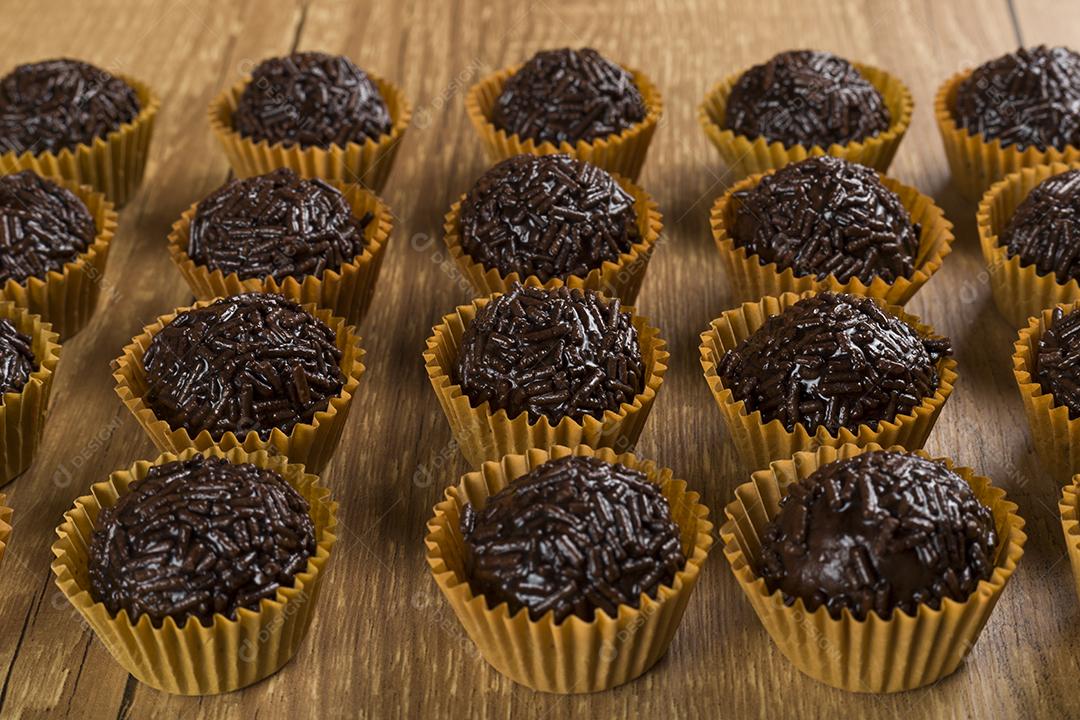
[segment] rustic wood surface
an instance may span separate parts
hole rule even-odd
[[[1012,329],[993,310],[973,228],[974,208],[948,187],[948,171],[930,109],[934,90],[951,73],[1025,44],[1078,42],[1080,9],[1074,0],[757,0],[643,0],[503,3],[481,0],[309,3],[196,0],[57,2],[3,0],[0,66],[66,54],[148,81],[164,99],[144,186],[125,210],[110,258],[104,300],[90,325],[64,347],[43,447],[32,469],[5,489],[15,510],[13,539],[0,571],[0,717],[442,717],[666,717],[1024,717],[1080,714],[1077,604],[1056,510],[1058,489],[1038,468],[1010,370]],[[928,446],[995,479],[1019,504],[1030,534],[1024,561],[975,648],[960,670],[933,688],[892,696],[859,696],[836,691],[803,677],[772,645],[715,549],[667,658],[637,683],[586,698],[541,695],[510,683],[479,659],[437,590],[424,563],[422,536],[433,505],[467,467],[455,450],[418,358],[432,323],[471,295],[444,254],[439,234],[444,211],[486,166],[463,109],[463,91],[483,73],[522,60],[541,47],[587,44],[647,72],[665,93],[666,109],[640,182],[660,201],[667,231],[641,292],[639,308],[660,326],[670,345],[674,361],[638,449],[687,479],[717,515],[743,478],[698,365],[698,333],[730,302],[707,226],[708,207],[730,182],[694,117],[702,94],[716,79],[787,48],[814,46],[889,69],[913,87],[917,113],[890,174],[935,196],[959,229],[955,251],[908,307],[955,341],[962,376]],[[191,298],[164,251],[167,229],[182,210],[227,179],[227,166],[207,127],[205,108],[212,97],[263,58],[298,48],[339,52],[404,86],[418,110],[384,195],[398,218],[375,301],[362,328],[369,364],[342,445],[325,475],[341,503],[342,533],[310,634],[293,662],[272,678],[238,693],[203,699],[171,697],[139,684],[117,665],[56,590],[49,568],[53,529],[74,498],[112,471],[157,453],[114,394],[109,362],[144,323]]]

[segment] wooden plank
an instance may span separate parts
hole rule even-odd
[[[1022,43],[1026,46],[1044,45],[1063,45],[1076,50],[1080,43],[1080,14],[1077,13],[1075,4],[1066,0],[1041,0],[1037,3],[1026,0],[1011,0]]]
[[[59,51],[144,76],[167,98],[145,188],[125,213],[107,278],[118,291],[90,327],[67,346],[41,460],[8,489],[17,512],[15,534],[0,582],[0,716],[46,715],[200,717],[441,715],[451,710],[474,717],[593,717],[682,715],[895,717],[1024,716],[1038,710],[1078,713],[1072,680],[1080,670],[1067,624],[1077,609],[1056,512],[1056,488],[1038,472],[1008,364],[1013,332],[992,308],[973,229],[973,207],[953,193],[930,108],[935,87],[952,72],[1015,48],[1016,40],[1006,0],[933,2],[665,0],[612,3],[542,0],[524,5],[469,0],[284,4],[174,2],[137,14],[127,3],[111,0],[76,18],[61,3],[18,7],[0,33],[4,66]],[[687,478],[717,515],[743,479],[697,365],[697,333],[730,302],[707,226],[708,207],[729,181],[696,121],[696,104],[713,80],[784,49],[811,45],[890,69],[909,82],[918,105],[892,174],[937,197],[958,227],[958,243],[941,272],[911,303],[911,310],[954,338],[962,379],[931,439],[930,448],[990,475],[1019,501],[1031,535],[1024,564],[966,664],[933,690],[878,698],[839,693],[803,677],[774,649],[716,550],[668,656],[643,679],[612,692],[569,698],[531,693],[493,672],[476,654],[427,574],[421,537],[432,506],[467,467],[455,449],[418,357],[432,323],[471,295],[453,272],[439,240],[442,214],[486,167],[462,106],[463,91],[483,73],[519,61],[541,47],[587,44],[649,73],[664,91],[667,109],[641,180],[665,212],[666,240],[650,266],[639,308],[660,326],[671,347],[674,362],[638,449]],[[385,196],[398,219],[373,309],[363,328],[369,368],[341,447],[325,476],[342,504],[342,531],[315,623],[296,660],[271,679],[239,693],[205,699],[173,698],[129,681],[54,590],[48,570],[52,528],[76,495],[109,471],[151,454],[151,447],[114,397],[107,363],[141,325],[189,297],[163,251],[166,229],[183,208],[222,181],[226,168],[205,125],[204,109],[211,96],[260,58],[287,51],[297,39],[300,48],[340,52],[405,87],[423,120],[408,132]]]

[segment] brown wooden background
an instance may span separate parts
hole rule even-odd
[[[0,569],[0,717],[441,717],[670,717],[1008,717],[1080,714],[1078,606],[1056,512],[1057,487],[1038,471],[1010,368],[1013,329],[992,308],[973,229],[973,208],[954,193],[930,110],[935,87],[951,73],[1028,43],[1080,44],[1080,7],[1075,0],[610,0],[606,1],[382,0],[375,2],[167,0],[1,1],[0,67],[66,54],[147,80],[164,99],[143,189],[123,212],[106,277],[106,300],[87,329],[65,346],[41,454],[31,471],[5,489],[15,510],[13,541]],[[442,490],[465,470],[422,369],[419,354],[434,321],[471,295],[444,254],[439,234],[443,212],[486,166],[463,110],[463,91],[482,74],[526,58],[538,48],[586,44],[647,72],[664,91],[666,106],[641,182],[661,202],[667,236],[650,269],[638,304],[668,338],[674,361],[638,449],[689,480],[716,514],[742,480],[698,364],[698,332],[729,303],[707,224],[708,207],[730,181],[694,118],[700,97],[716,79],[791,47],[816,47],[890,69],[913,87],[917,114],[890,173],[936,197],[959,228],[956,250],[908,307],[955,340],[961,380],[928,445],[990,476],[1019,502],[1031,536],[1020,568],[966,664],[936,687],[895,696],[857,696],[835,691],[803,677],[775,650],[715,549],[667,658],[642,679],[615,691],[584,697],[543,696],[511,684],[479,659],[435,587],[423,559],[423,527]],[[297,48],[340,52],[404,87],[418,110],[384,195],[398,217],[373,309],[362,328],[369,366],[338,454],[325,475],[342,505],[342,532],[311,632],[294,661],[270,680],[236,694],[200,699],[171,697],[142,686],[124,673],[56,591],[49,568],[53,529],[74,498],[112,470],[157,453],[115,396],[108,363],[143,324],[191,298],[164,251],[167,229],[182,210],[227,179],[227,166],[206,125],[209,99],[263,58]]]

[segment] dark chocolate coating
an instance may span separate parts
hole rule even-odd
[[[198,457],[152,467],[145,478],[132,484],[114,506],[101,510],[90,542],[88,570],[91,595],[114,615],[125,609],[132,623],[146,614],[156,627],[170,616],[182,627],[189,617],[209,626],[216,613],[235,620],[237,608],[257,609],[262,598],[273,598],[280,587],[292,587],[297,573],[306,570],[308,559],[316,553],[315,530],[307,501],[276,472],[248,464],[232,464],[222,459]]]
[[[603,169],[565,155],[536,156],[524,154],[504,160],[486,172],[467,194],[460,211],[460,233],[462,247],[476,261],[505,275],[516,272],[523,278],[534,275],[542,281],[574,275],[584,276],[607,261],[615,261],[640,240],[633,198]]]
[[[488,401],[493,412],[503,408],[511,418],[528,411],[530,423],[545,415],[553,424],[565,417],[580,419],[587,415],[601,417],[606,410],[618,410],[622,403],[629,403],[644,389],[645,373],[637,332],[631,322],[631,313],[621,311],[619,301],[589,290],[533,288],[515,283],[508,292],[496,298],[479,311],[463,335],[456,371],[456,381],[475,407]]]
[[[1051,323],[1039,340],[1035,363],[1034,377],[1041,385],[1044,391],[1052,395],[1056,404],[1067,408],[1071,419],[1080,418],[1080,312],[1064,313],[1060,306],[1053,309]]]
[[[0,176],[0,286],[10,279],[21,284],[31,277],[44,278],[49,271],[62,271],[64,265],[77,259],[93,242],[97,232],[94,220],[86,206],[75,194],[51,181],[28,170],[16,174]]]
[[[167,421],[173,429],[185,428],[193,438],[206,429],[216,440],[229,431],[242,438],[251,430],[267,440],[275,427],[288,434],[297,423],[310,423],[316,412],[327,409],[329,399],[339,394],[346,379],[340,367],[341,354],[332,329],[291,301],[274,294],[252,293],[222,299],[208,306],[182,312],[154,336],[144,356],[147,388],[144,400],[158,418]]]
[[[233,119],[234,127],[242,136],[256,141],[325,148],[374,140],[390,132],[392,123],[387,105],[375,83],[347,57],[315,52],[304,52],[264,60],[255,69],[239,100]]]
[[[763,64],[754,66],[741,75],[732,89],[726,105],[723,127],[751,139],[761,137],[770,142],[779,141],[785,146],[823,147],[864,140],[888,129],[892,117],[880,92],[847,60],[826,52],[799,50],[780,53]]]
[[[620,132],[643,120],[646,115],[645,102],[630,73],[589,47],[578,50],[563,48],[538,52],[506,81],[493,109],[492,120],[494,125],[510,134],[539,143],[588,142]]]
[[[1009,256],[1019,256],[1022,266],[1034,265],[1039,274],[1053,273],[1061,285],[1073,279],[1080,279],[1080,170],[1071,170],[1048,178],[1035,187],[1019,205],[1002,233],[1000,241],[1006,248]]]
[[[914,273],[921,227],[912,223],[910,215],[897,194],[885,187],[872,169],[829,156],[820,156],[791,164],[764,178],[753,187],[735,194],[735,218],[731,233],[734,244],[757,256],[761,264],[776,263],[780,269],[792,268],[796,276],[811,275],[821,280],[832,273],[842,284],[855,277],[868,285],[876,275],[889,283]]]
[[[187,252],[194,262],[227,275],[234,272],[242,279],[272,277],[279,281],[292,277],[301,280],[306,276],[320,277],[326,269],[338,269],[362,253],[366,243],[364,229],[374,217],[369,213],[360,218],[355,217],[346,199],[338,189],[319,179],[304,180],[287,168],[280,168],[268,174],[230,181],[199,203],[190,228]]]
[[[922,603],[938,610],[944,597],[963,602],[993,572],[997,535],[991,510],[981,503],[963,478],[939,463],[908,453],[875,451],[827,464],[802,481],[791,485],[779,512],[763,532],[759,572],[771,592],[780,591],[788,605],[801,598],[810,612],[824,605],[831,616],[838,619],[845,608],[859,621],[873,612],[887,619],[896,608],[913,615]]]
[[[3,405],[2,394],[11,392],[20,393],[28,381],[31,373],[35,371],[38,365],[33,354],[31,338],[19,332],[9,320],[0,317],[0,406]]]
[[[764,423],[777,419],[791,432],[800,423],[812,434],[822,425],[834,436],[842,426],[855,431],[861,423],[871,425],[908,413],[936,391],[940,380],[936,365],[939,359],[952,351],[948,339],[922,337],[912,327],[881,309],[872,299],[846,294],[823,293],[805,298],[778,315],[768,318],[760,328],[723,356],[717,370],[725,387],[746,404],[747,412],[761,411]]]
[[[594,458],[570,456],[542,464],[488,499],[482,511],[466,504],[460,522],[465,544],[465,570],[473,593],[484,595],[490,608],[506,601],[512,614],[524,607],[535,621],[551,610],[557,623],[572,615],[591,622],[597,609],[615,617],[621,604],[639,608],[641,594],[655,598],[660,585],[671,585],[676,573],[685,566],[678,527],[672,519],[669,504],[657,485],[648,481],[644,473]]]
[[[1003,146],[1015,146],[1020,150],[1032,145],[1042,151],[1052,147],[1062,150],[1068,145],[1080,147],[1080,55],[1066,48],[1041,46],[998,57],[978,67],[957,87],[953,116],[959,127],[973,134],[981,135],[985,141],[1000,140]]]
[[[91,64],[71,59],[57,59],[21,65],[0,80],[0,152],[58,153],[64,149],[73,149],[80,144],[91,145],[96,138],[104,138],[123,124],[134,120],[141,109],[137,93],[122,80]]]

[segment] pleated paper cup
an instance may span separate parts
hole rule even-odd
[[[1075,473],[1080,472],[1080,419],[1071,419],[1067,407],[1056,402],[1052,394],[1045,391],[1036,377],[1036,362],[1039,342],[1052,323],[1053,307],[1040,312],[1021,329],[1015,342],[1012,358],[1014,376],[1023,402],[1033,441],[1042,466],[1058,483],[1069,483]],[[1061,306],[1066,314],[1080,309],[1080,301]]]
[[[634,208],[641,240],[619,256],[617,261],[607,261],[584,276],[572,275],[565,279],[552,278],[543,283],[536,275],[530,275],[523,279],[517,271],[504,276],[495,268],[488,268],[473,259],[461,245],[460,222],[460,209],[467,195],[463,194],[446,215],[444,223],[444,240],[457,266],[480,296],[507,292],[514,283],[551,288],[557,288],[565,285],[571,288],[595,290],[620,299],[631,305],[636,299],[663,227],[662,217],[657,204],[643,189],[618,175],[613,174],[619,185],[634,198]]]
[[[585,415],[580,420],[566,416],[554,424],[545,416],[531,423],[527,411],[511,418],[504,409],[493,411],[488,401],[474,407],[460,385],[453,380],[461,342],[466,329],[478,313],[493,298],[478,298],[472,304],[457,307],[455,312],[445,316],[428,339],[423,358],[429,379],[446,416],[457,444],[470,465],[478,466],[485,460],[496,460],[507,454],[524,453],[531,449],[545,449],[554,445],[604,447],[629,452],[636,444],[667,370],[669,354],[657,328],[649,326],[647,319],[635,314],[632,307],[625,307],[637,332],[646,373],[644,390],[636,395],[632,402],[622,404],[618,410],[608,410],[600,417]]]
[[[237,177],[244,178],[264,174],[281,167],[287,167],[305,178],[321,178],[347,184],[360,183],[379,194],[387,182],[402,139],[411,119],[412,109],[402,90],[395,85],[373,74],[367,73],[386,103],[392,123],[390,132],[375,139],[368,138],[363,143],[351,142],[344,145],[331,144],[329,148],[313,147],[302,148],[299,144],[271,143],[266,140],[256,141],[242,136],[234,128],[233,117],[242,94],[250,78],[240,81],[213,100],[208,109],[209,123]]]
[[[428,563],[436,582],[484,659],[505,677],[536,690],[562,694],[604,691],[631,681],[648,671],[666,652],[677,629],[712,542],[708,509],[699,502],[699,493],[688,491],[686,481],[674,479],[672,471],[629,454],[618,455],[613,450],[578,446],[572,449],[561,445],[546,451],[536,450],[505,456],[499,461],[488,461],[446,491],[446,499],[435,507],[426,538]],[[482,509],[488,498],[545,461],[571,455],[594,457],[642,471],[650,482],[659,485],[671,508],[672,518],[678,527],[686,563],[670,585],[660,586],[655,599],[642,593],[638,608],[620,604],[615,618],[599,609],[591,622],[573,615],[556,624],[553,610],[534,622],[525,608],[511,615],[505,602],[490,608],[485,596],[472,593],[464,568],[464,544],[459,521],[466,502]]]
[[[842,426],[835,435],[822,425],[811,433],[801,422],[791,432],[777,419],[765,422],[760,410],[749,412],[744,401],[736,400],[731,390],[726,387],[718,371],[722,357],[764,324],[766,320],[814,293],[808,292],[802,294],[786,293],[777,297],[767,297],[725,312],[711,323],[709,329],[701,334],[700,355],[704,375],[741,459],[749,470],[766,468],[772,461],[793,456],[796,452],[823,447],[838,447],[849,443],[864,446],[874,443],[884,446],[898,445],[913,451],[923,446],[958,377],[956,360],[944,356],[938,362],[939,384],[933,395],[925,398],[909,414],[899,415],[891,420],[881,420],[873,425],[861,424],[854,430]],[[938,337],[932,329],[898,307],[879,303],[882,310],[902,320],[923,336]]]
[[[1059,509],[1066,546],[1069,557],[1077,593],[1080,598],[1080,513],[1077,508],[1080,503],[1080,476],[1075,476],[1071,482],[1063,487],[1062,497],[1059,502]]]
[[[980,134],[973,134],[959,127],[953,115],[959,85],[973,72],[970,68],[953,76],[940,86],[935,96],[934,112],[950,168],[953,184],[966,199],[975,203],[994,183],[1024,168],[1055,163],[1072,163],[1080,161],[1080,147],[1069,145],[1063,150],[1052,148],[1042,151],[1032,145],[1021,151],[1014,145],[1003,145],[999,139],[988,141]]]
[[[1023,266],[1018,255],[1010,257],[1000,238],[1017,208],[1037,185],[1049,178],[1072,169],[1080,168],[1080,164],[1051,163],[1022,169],[995,183],[983,196],[978,206],[976,221],[983,256],[987,266],[987,275],[997,309],[1014,327],[1022,327],[1030,317],[1039,315],[1043,309],[1080,300],[1080,284],[1075,279],[1061,280],[1054,273],[1040,274],[1034,264]]]
[[[0,399],[0,486],[5,485],[25,471],[34,459],[47,418],[51,388],[60,353],[58,337],[41,318],[10,302],[0,300],[0,318],[10,321],[16,330],[31,338],[31,347],[37,366],[20,392],[5,392]]]
[[[772,463],[771,468],[753,473],[752,480],[737,487],[734,500],[725,509],[727,519],[720,532],[726,557],[738,582],[776,646],[800,671],[825,684],[851,692],[886,693],[904,691],[931,684],[955,671],[972,648],[1023,553],[1026,536],[1015,504],[1007,500],[1004,492],[967,467],[956,467],[947,459],[940,459],[970,485],[977,498],[991,510],[998,537],[994,568],[990,578],[979,582],[972,594],[962,603],[946,597],[938,610],[922,603],[913,615],[896,608],[887,619],[872,611],[864,620],[856,620],[846,608],[837,620],[822,606],[809,612],[801,598],[787,606],[780,591],[770,593],[764,580],[757,575],[763,533],[769,521],[779,513],[779,503],[791,484],[807,477],[824,464],[882,448],[875,443],[862,448],[847,443],[839,448],[823,447]]]
[[[334,330],[337,346],[342,353],[341,366],[346,381],[340,393],[330,399],[326,409],[316,412],[310,423],[297,423],[288,434],[276,427],[265,441],[256,431],[249,431],[242,439],[232,432],[227,432],[217,439],[204,429],[193,439],[186,428],[172,428],[167,421],[159,418],[145,401],[147,386],[143,358],[153,338],[180,313],[212,304],[213,300],[196,302],[192,307],[178,308],[169,314],[161,316],[125,347],[121,356],[112,362],[117,394],[159,450],[169,453],[179,453],[191,448],[201,451],[216,447],[227,451],[239,447],[248,452],[265,451],[286,456],[293,462],[303,464],[313,473],[320,473],[330,460],[344,429],[353,397],[364,369],[363,361],[364,353],[354,329],[329,311],[309,304],[302,307]]]
[[[645,161],[648,149],[663,110],[663,101],[658,88],[640,71],[624,67],[641,93],[646,107],[646,118],[617,133],[588,142],[581,139],[574,144],[564,141],[556,145],[549,141],[539,143],[496,127],[492,119],[497,100],[507,80],[520,69],[519,65],[498,71],[482,79],[470,88],[465,100],[467,113],[480,138],[489,159],[492,163],[520,154],[545,155],[559,153],[568,154],[635,181],[639,176]]]
[[[197,210],[198,203],[191,205],[173,225],[168,241],[170,257],[199,301],[251,292],[262,292],[280,294],[300,304],[311,303],[331,310],[350,324],[359,325],[370,306],[389,237],[393,227],[392,214],[386,204],[372,192],[359,185],[327,181],[342,192],[354,215],[359,218],[370,212],[374,217],[365,229],[366,246],[361,254],[335,269],[327,269],[319,276],[308,275],[300,279],[288,277],[281,281],[271,277],[241,279],[235,271],[226,275],[220,270],[212,270],[193,261],[187,253],[190,227]]]
[[[890,125],[885,131],[860,141],[831,145],[827,148],[815,145],[807,148],[799,144],[789,147],[778,141],[771,142],[763,137],[749,138],[724,128],[727,102],[735,85],[743,73],[739,72],[729,76],[712,87],[698,108],[698,120],[710,140],[717,149],[734,179],[740,179],[814,156],[829,155],[865,165],[882,172],[887,170],[911,121],[914,104],[910,90],[900,79],[880,69],[859,63],[853,63],[854,67],[880,92],[890,113]]]
[[[60,178],[47,178],[72,192],[85,204],[94,220],[97,233],[92,243],[73,261],[65,264],[60,271],[50,271],[43,277],[30,277],[21,283],[9,278],[0,291],[0,297],[27,308],[49,323],[62,340],[70,339],[87,324],[95,311],[101,290],[111,242],[117,229],[118,217],[113,205],[104,195],[88,186]]]
[[[741,180],[716,200],[711,212],[711,226],[714,240],[738,300],[749,300],[791,292],[822,291],[843,292],[871,297],[892,305],[904,305],[930,278],[941,266],[946,255],[952,251],[953,225],[930,197],[889,177],[881,176],[882,184],[899,196],[901,202],[910,214],[913,223],[919,223],[921,228],[914,272],[911,277],[901,277],[889,283],[876,275],[868,285],[856,277],[842,283],[833,273],[820,280],[813,275],[796,275],[792,268],[781,269],[775,262],[763,263],[761,257],[736,244],[731,233],[738,205],[734,194],[754,187],[775,169]]]
[[[12,509],[5,506],[5,496],[0,492],[0,561],[2,561],[11,532]]]
[[[56,153],[27,151],[21,154],[10,151],[0,155],[0,174],[10,174],[29,169],[40,175],[67,179],[77,184],[89,186],[101,193],[118,208],[123,206],[132,198],[143,178],[156,115],[160,105],[160,99],[147,85],[126,75],[115,75],[135,90],[141,110],[131,122],[121,124],[119,128],[107,134],[105,138],[95,138],[91,144],[80,143],[73,149],[65,148]]]
[[[236,447],[227,452],[212,447],[200,454],[224,458],[233,463],[248,463],[276,471],[308,501],[316,538],[316,554],[310,557],[305,570],[296,575],[292,586],[279,588],[273,598],[262,599],[257,610],[239,608],[235,620],[216,613],[209,628],[192,617],[179,624],[170,616],[157,628],[146,614],[133,623],[124,609],[114,616],[91,596],[88,572],[90,542],[101,510],[115,505],[134,483],[145,478],[151,467],[178,460],[186,460],[200,453],[191,448],[178,455],[165,453],[152,462],[138,461],[127,470],[115,471],[106,481],[91,485],[90,494],[78,498],[56,531],[59,538],[54,544],[52,569],[61,592],[85,620],[118,663],[140,681],[161,691],[186,695],[210,695],[238,690],[272,675],[293,658],[310,625],[331,549],[335,542],[337,505],[317,476],[306,473],[304,467],[262,450],[250,453]]]

